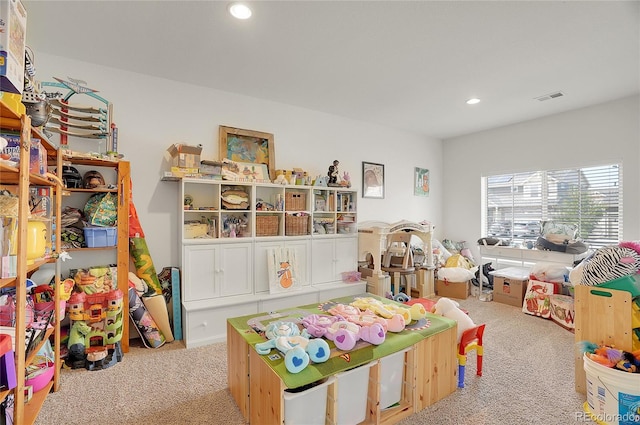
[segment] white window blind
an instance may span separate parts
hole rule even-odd
[[[579,229],[578,237],[585,241],[592,249],[618,243],[621,239],[623,226],[622,217],[622,168],[619,164],[560,170],[554,170],[514,173],[489,176],[485,178],[485,198],[486,235],[513,238],[515,242],[520,242],[540,236],[541,222],[548,220],[577,224]]]

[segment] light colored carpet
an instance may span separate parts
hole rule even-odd
[[[574,335],[551,321],[523,314],[518,308],[494,302],[483,302],[471,298],[459,301],[476,323],[486,323],[483,376],[476,377],[475,351],[468,358],[464,388],[432,406],[402,421],[401,425],[450,424],[523,424],[562,425],[576,423],[594,423],[584,418],[582,407],[585,396],[574,391]],[[102,371],[63,370],[61,377],[61,390],[49,395],[35,425],[66,424],[72,425],[153,424],[214,424],[237,425],[245,423],[227,388],[226,375],[226,345],[222,343],[188,350],[179,342],[173,342],[158,349],[149,349],[133,345],[120,363]]]

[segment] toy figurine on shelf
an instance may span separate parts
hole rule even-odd
[[[330,167],[329,165],[328,176],[328,181],[327,185],[330,186],[339,186],[339,170],[338,168],[339,162],[338,160],[334,160],[332,165]]]

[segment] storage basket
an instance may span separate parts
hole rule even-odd
[[[285,235],[290,236],[308,235],[308,223],[309,215],[302,216],[298,216],[288,215],[285,218]]]
[[[278,216],[270,215],[260,215],[256,217],[256,236],[277,236],[278,234],[279,220]]]
[[[306,193],[302,192],[298,192],[288,191],[285,195],[285,206],[286,210],[291,211],[306,211]]]

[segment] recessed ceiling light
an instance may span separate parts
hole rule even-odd
[[[243,19],[241,20],[247,19],[251,17],[252,13],[251,9],[247,5],[240,3],[232,3],[229,7],[229,11],[231,15],[238,19]]]
[[[476,98],[472,98],[466,101],[466,103],[470,105],[472,105],[476,104],[480,102],[480,99]]]

